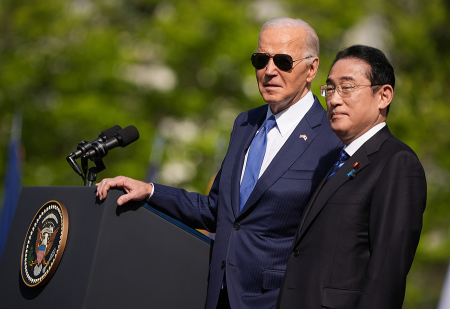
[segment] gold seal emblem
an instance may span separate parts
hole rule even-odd
[[[65,248],[67,237],[69,224],[68,213],[66,208],[63,204],[56,201],[49,201],[41,207],[33,219],[26,235],[22,250],[21,259],[21,275],[24,282],[27,286],[34,287],[40,286],[49,281],[57,268],[63,254]]]

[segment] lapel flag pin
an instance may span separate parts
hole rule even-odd
[[[307,140],[307,136],[304,134],[302,134],[298,137],[301,138],[302,138],[306,141]]]
[[[348,177],[353,178],[355,177],[355,171],[360,168],[361,164],[359,162],[355,162],[353,165],[353,168],[351,172],[347,174]]]

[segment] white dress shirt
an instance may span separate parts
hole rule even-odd
[[[291,106],[275,115],[275,119],[278,125],[268,132],[267,139],[267,145],[265,154],[258,179],[264,172],[278,152],[287,140],[293,131],[314,103],[314,98],[310,90],[303,98]],[[241,176],[241,183],[244,174],[248,155],[249,148],[245,156],[243,168]],[[266,120],[273,115],[269,105],[267,110]],[[258,128],[257,134],[259,132]]]
[[[346,151],[349,156],[351,156],[368,140],[372,137],[386,125],[386,124],[387,123],[383,122],[381,123],[376,125],[370,129],[362,135],[347,145],[345,145],[343,149]]]

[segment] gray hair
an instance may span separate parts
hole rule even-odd
[[[309,56],[319,57],[319,39],[315,31],[309,24],[304,21],[300,19],[293,19],[286,17],[272,18],[263,25],[259,34],[259,39],[262,32],[267,29],[302,29],[306,32],[304,52],[305,52],[304,57]]]

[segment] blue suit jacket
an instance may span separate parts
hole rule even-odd
[[[310,196],[336,159],[343,145],[330,128],[325,111],[315,96],[315,102],[295,129],[258,181],[242,210],[239,212],[239,196],[240,180],[245,154],[257,130],[266,119],[267,105],[242,113],[236,118],[227,153],[208,195],[189,193],[184,190],[155,184],[155,190],[149,204],[161,211],[195,228],[205,229],[216,233],[212,251],[206,308],[215,309],[225,273],[231,308],[274,308],[294,237],[302,211]],[[306,138],[298,138],[304,134]]]

